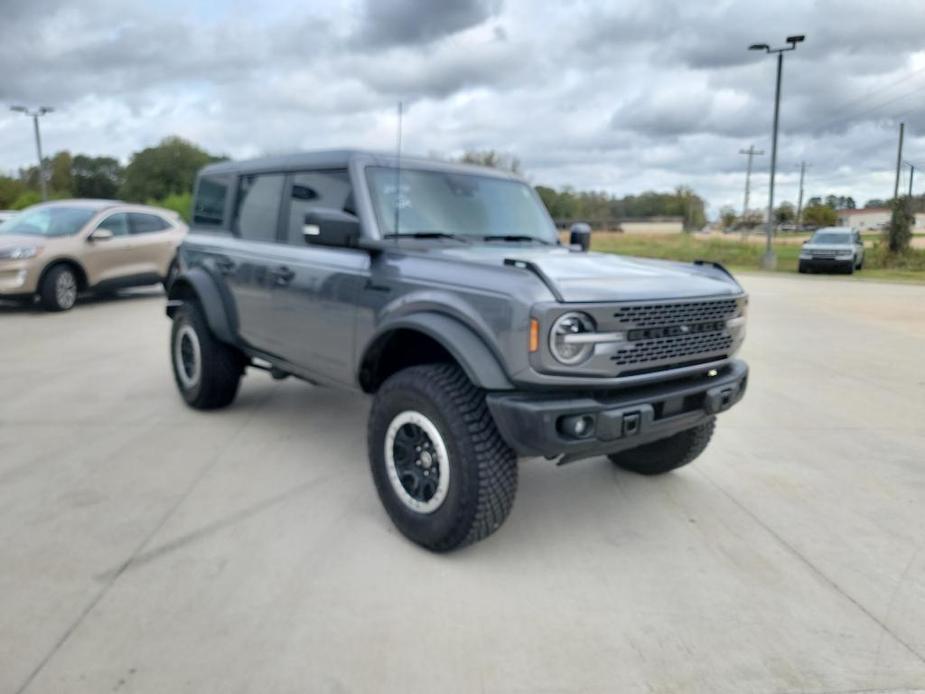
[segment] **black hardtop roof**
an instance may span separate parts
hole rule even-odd
[[[376,165],[395,166],[398,161],[396,154],[356,149],[336,149],[301,152],[289,154],[267,156],[248,160],[220,162],[208,165],[201,170],[200,174],[243,173],[254,173],[266,171],[292,171],[323,168],[347,168],[351,161],[357,158],[363,158]],[[401,166],[435,169],[499,177],[520,180],[518,176],[505,171],[479,166],[450,162],[427,158],[401,155]]]

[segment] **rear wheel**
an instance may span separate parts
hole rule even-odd
[[[666,473],[690,463],[705,450],[715,429],[715,418],[697,427],[680,432],[670,437],[608,456],[610,460],[621,468],[644,475],[656,475]]]
[[[47,272],[39,288],[39,295],[42,306],[47,310],[56,312],[69,310],[75,305],[78,292],[78,281],[77,276],[73,268],[67,265],[57,265]]]
[[[176,384],[187,404],[196,409],[216,409],[230,404],[235,398],[245,364],[245,357],[239,350],[216,339],[209,328],[202,311],[196,303],[188,302],[178,309],[174,317],[171,339],[171,357]]]
[[[512,507],[517,485],[517,463],[515,454],[503,441],[485,404],[484,393],[473,385],[454,364],[433,364],[410,367],[390,377],[378,391],[369,417],[368,442],[370,465],[379,497],[396,527],[412,541],[434,551],[449,551],[480,540],[490,535],[504,522]]]

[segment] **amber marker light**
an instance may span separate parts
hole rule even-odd
[[[539,347],[539,323],[537,319],[531,319],[529,339],[529,352],[534,353],[538,351]]]

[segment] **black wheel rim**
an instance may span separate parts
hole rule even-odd
[[[397,431],[393,445],[393,455],[400,482],[409,495],[416,500],[423,503],[429,502],[435,495],[439,484],[440,470],[437,464],[437,453],[433,442],[421,427],[412,423],[406,423]]]

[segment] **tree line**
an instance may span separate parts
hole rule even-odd
[[[199,169],[209,163],[225,159],[181,138],[172,136],[151,147],[135,152],[124,167],[115,157],[78,154],[61,151],[45,159],[45,169],[50,199],[101,198],[154,204],[175,210],[185,218],[189,215],[192,188]],[[601,191],[579,191],[567,186],[559,190],[540,185],[536,190],[553,218],[564,224],[581,220],[599,228],[618,228],[620,221],[656,217],[682,218],[686,229],[700,229],[705,223],[705,201],[689,188],[679,187],[670,192],[649,191],[638,195],[617,196]],[[16,176],[0,176],[0,209],[21,209],[41,201],[38,166],[21,168]],[[516,157],[491,150],[472,150],[465,153],[458,161],[520,172],[520,162]]]
[[[181,138],[173,136],[164,139],[157,145],[133,153],[125,167],[116,158],[105,156],[92,156],[61,151],[45,159],[44,166],[50,199],[81,198],[120,199],[130,202],[155,204],[175,210],[184,217],[188,216],[193,185],[197,171],[207,164],[226,158],[211,154],[194,144]],[[41,201],[38,165],[20,169],[17,176],[0,176],[0,209],[22,209]]]

